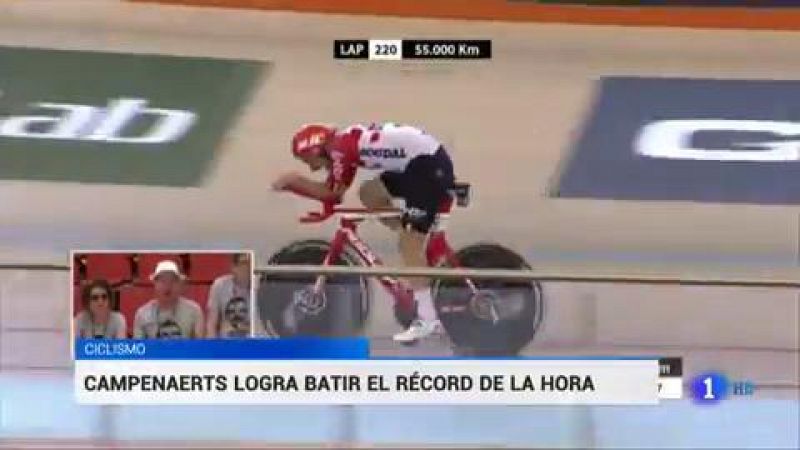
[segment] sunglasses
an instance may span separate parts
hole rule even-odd
[[[90,297],[91,300],[98,300],[103,299],[107,299],[110,297],[106,294],[104,293],[102,294],[92,294]]]

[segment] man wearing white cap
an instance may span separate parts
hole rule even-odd
[[[134,321],[134,338],[166,339],[183,338],[203,338],[203,320],[201,307],[194,301],[180,296],[185,278],[175,261],[165,260],[159,262],[150,278],[153,282],[156,298],[146,303],[137,310]]]

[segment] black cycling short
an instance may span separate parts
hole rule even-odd
[[[450,195],[448,191],[454,186],[455,179],[452,161],[444,148],[440,147],[433,155],[421,155],[414,158],[410,161],[403,172],[383,172],[380,176],[381,181],[393,197],[400,198],[405,201],[405,208],[402,220],[403,225],[421,233],[427,233],[434,223],[440,206]]]

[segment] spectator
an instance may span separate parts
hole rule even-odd
[[[259,301],[258,290],[260,287],[260,278],[254,278],[255,288],[255,293],[254,293],[256,301],[252,302],[253,308],[252,314],[255,318],[252,322],[254,327],[253,331],[253,335],[257,337],[277,337],[277,334],[268,332],[264,320],[263,315],[261,314]]]
[[[82,310],[76,314],[74,328],[77,337],[88,338],[98,338],[123,339],[127,337],[126,323],[122,314],[112,310],[113,291],[107,280],[95,280],[85,286],[82,290],[81,296]]]
[[[250,255],[246,253],[233,254],[231,272],[215,279],[210,288],[207,309],[207,322],[206,331],[208,337],[238,338],[250,336],[250,312],[252,275]]]
[[[155,298],[140,307],[135,313],[134,328],[134,338],[156,338],[160,339],[187,338],[201,338],[203,334],[203,325],[202,310],[196,302],[180,295],[185,278],[175,262],[169,260],[165,260],[158,263],[150,278],[154,285]]]

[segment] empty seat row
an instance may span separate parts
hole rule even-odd
[[[124,253],[94,253],[96,254],[77,255],[74,264],[74,281],[78,282],[84,279],[105,279],[113,283],[125,280],[131,280],[141,282],[150,282],[149,278],[158,263],[164,260],[172,260],[178,264],[191,281],[202,282],[209,282],[229,271],[231,266],[231,256],[227,254],[189,254],[188,258],[173,254],[144,253],[136,255]]]

